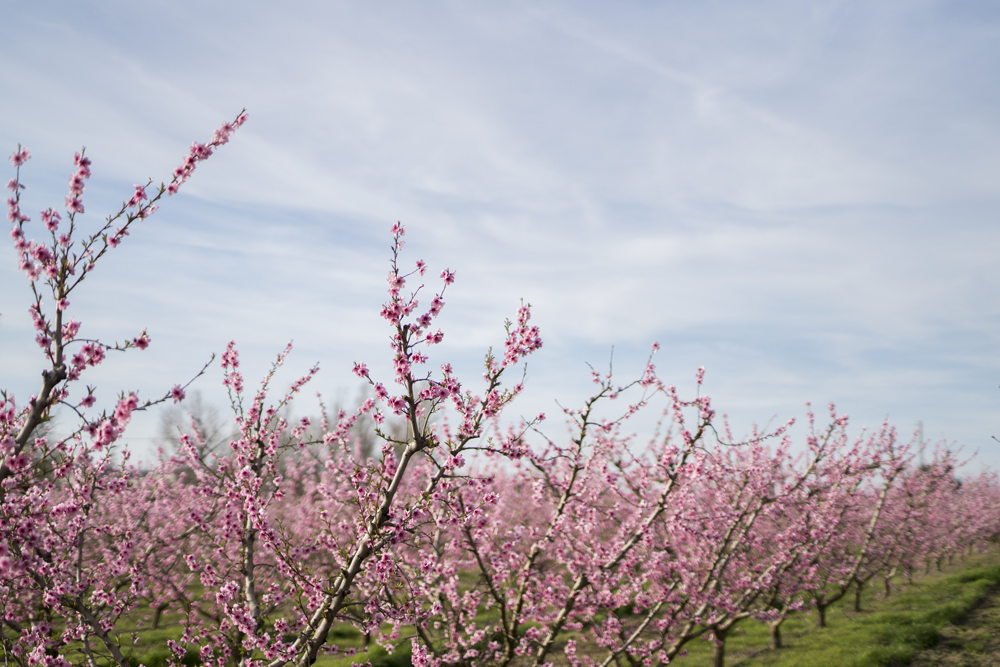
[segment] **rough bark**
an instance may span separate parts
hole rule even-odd
[[[715,635],[715,641],[713,645],[712,667],[725,667],[725,642],[728,631],[716,630]]]
[[[768,623],[770,634],[770,648],[774,651],[783,647],[781,631],[781,626],[784,620],[784,618],[776,621],[772,621]]]
[[[826,616],[827,604],[819,604],[819,602],[816,606],[817,610],[817,628],[822,628],[826,627]]]
[[[152,620],[151,629],[155,630],[158,629],[161,618],[164,611],[168,605],[164,604],[161,604],[154,608],[154,615]]]

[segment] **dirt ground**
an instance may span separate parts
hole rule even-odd
[[[916,667],[1000,667],[1000,590],[994,590],[967,619],[958,626],[948,625],[942,632],[942,640],[936,648],[921,653],[911,664]]]

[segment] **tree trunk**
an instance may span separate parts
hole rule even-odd
[[[827,604],[823,603],[817,603],[816,607],[817,611],[817,628],[822,628],[826,627],[826,614]]]
[[[713,650],[712,667],[725,667],[725,641],[728,630],[723,631],[715,630],[715,640],[713,643]]]
[[[152,620],[151,629],[154,630],[158,629],[161,618],[163,611],[167,608],[168,604],[161,604],[154,608],[154,615]]]
[[[886,574],[884,580],[885,597],[888,599],[891,595],[891,581],[893,577],[897,574],[898,570],[898,566],[893,566]]]
[[[783,648],[781,632],[781,626],[784,620],[784,618],[777,620],[768,622],[768,626],[770,631],[770,649],[775,650]]]
[[[861,601],[863,590],[863,584],[857,580],[855,583],[854,610],[856,612],[862,611],[861,605]]]

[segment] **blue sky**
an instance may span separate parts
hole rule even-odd
[[[696,367],[707,366],[706,390],[741,432],[751,424],[802,416],[804,403],[836,402],[858,428],[889,418],[907,433],[922,419],[928,439],[955,441],[996,469],[1000,463],[1000,338],[1000,84],[1000,9],[992,2],[681,2],[387,3],[35,2],[7,8],[0,30],[0,143],[9,154],[20,141],[35,155],[24,171],[27,212],[62,202],[74,151],[84,144],[94,163],[85,203],[94,225],[130,195],[133,183],[166,178],[189,146],[246,106],[249,123],[95,273],[72,303],[85,335],[122,340],[147,327],[155,344],[144,353],[115,358],[88,379],[105,399],[128,387],[150,396],[184,380],[234,337],[254,378],[290,338],[296,343],[288,377],[318,361],[324,369],[314,387],[332,397],[354,395],[353,360],[387,372],[387,331],[378,316],[388,266],[389,228],[398,219],[408,227],[407,258],[458,271],[442,320],[447,342],[432,361],[451,361],[473,378],[484,348],[502,341],[502,323],[524,299],[531,302],[546,345],[528,364],[528,391],[516,411],[529,414],[578,401],[587,391],[587,362],[606,366],[612,350],[622,378],[638,373],[653,340],[664,346],[656,361],[666,380],[691,389]],[[0,383],[23,396],[35,390],[41,357],[31,341],[26,285],[9,244],[0,254]],[[138,420],[129,435],[140,450],[156,428],[156,414]],[[197,385],[209,400],[222,404],[218,370]]]

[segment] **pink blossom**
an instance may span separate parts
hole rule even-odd
[[[240,364],[239,361],[239,354],[235,347],[235,341],[230,341],[227,346],[226,350],[223,354],[222,359],[222,367],[225,369],[231,368],[238,369]]]
[[[78,172],[85,178],[89,178],[91,174],[89,168],[91,164],[91,159],[86,157],[81,153],[75,153],[74,158],[74,165],[78,167]]]
[[[47,230],[55,232],[58,228],[59,222],[61,218],[58,212],[51,208],[49,208],[41,213],[41,219]]]
[[[71,318],[68,323],[64,324],[62,332],[64,342],[70,341],[76,338],[80,328],[80,323]]]
[[[146,186],[137,184],[134,185],[135,191],[132,197],[127,204],[128,207],[139,207],[143,201],[148,199],[145,190]]]
[[[28,149],[19,147],[20,148],[10,156],[10,160],[15,167],[19,167],[31,158],[29,150]]]
[[[84,213],[85,209],[81,199],[79,197],[71,196],[66,196],[65,203],[67,209],[71,214]]]
[[[83,193],[85,186],[83,177],[79,173],[75,173],[70,180],[70,192],[71,196],[79,197]]]

